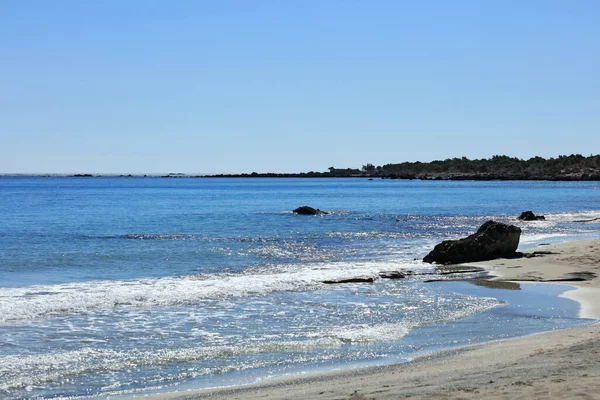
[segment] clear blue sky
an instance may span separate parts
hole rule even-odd
[[[600,153],[600,0],[401,1],[263,0],[166,1],[132,0],[84,1],[0,0],[0,173],[155,173],[168,172],[209,173],[325,171],[329,166],[344,167],[457,157],[481,158],[501,154],[522,158],[577,153],[587,155]]]

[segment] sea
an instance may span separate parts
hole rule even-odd
[[[421,260],[438,242],[467,236],[489,219],[518,225],[522,230],[520,250],[568,240],[600,237],[600,182],[370,180],[365,178],[215,178],[0,176],[0,399],[27,399],[129,398],[148,394],[247,384],[274,377],[399,363],[445,349],[593,323],[579,317],[579,303],[559,296],[573,287],[566,285],[519,283],[499,288],[486,282],[481,271],[445,274]],[[305,204],[329,212],[315,216],[295,215],[292,210]],[[527,209],[546,216],[546,221],[519,222],[516,217]],[[330,284],[323,282],[372,277],[376,281]],[[403,279],[383,279],[382,273],[404,272]]]

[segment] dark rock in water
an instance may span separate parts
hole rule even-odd
[[[573,221],[573,222],[580,223],[592,222],[595,221],[600,220],[600,218],[592,218],[594,219],[578,220]],[[542,245],[541,243],[540,245]]]
[[[488,221],[481,226],[477,232],[465,238],[457,240],[450,240],[444,241],[436,246],[428,255],[423,258],[423,262],[443,264],[455,264],[489,260],[497,258],[502,258],[511,257],[517,249],[521,233],[521,229],[515,226],[492,221]]]
[[[476,273],[481,272],[486,270],[480,267],[470,267],[459,265],[446,265],[441,267],[436,267],[436,273],[440,275],[454,275],[459,274]]]
[[[383,272],[379,274],[380,277],[384,279],[402,279],[406,277],[406,274],[402,272],[398,271],[391,271],[387,272]]]
[[[315,215],[328,214],[327,212],[307,206],[303,206],[293,210],[293,213],[303,215]]]
[[[406,277],[406,276],[410,276],[415,275],[415,272],[410,270],[403,270],[399,271],[386,271],[379,273],[379,277],[385,279],[402,279]]]
[[[526,212],[522,212],[518,218],[520,220],[530,221],[541,220],[545,220],[545,217],[541,215],[537,215],[537,216],[531,211],[524,211]]]
[[[371,283],[375,281],[376,280],[372,277],[355,277],[357,278],[352,278],[336,280],[329,280],[323,281],[323,283],[328,284],[332,284],[353,283]]]

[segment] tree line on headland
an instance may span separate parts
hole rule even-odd
[[[469,159],[465,157],[427,162],[407,162],[377,166],[369,163],[359,168],[347,168],[343,169],[330,167],[327,172],[285,173],[257,173],[229,175],[214,175],[210,177],[362,177],[390,179],[454,180],[539,180],[562,181],[600,181],[600,155],[592,155],[585,157],[579,154],[569,155],[561,155],[556,158],[550,158],[534,157],[527,160],[501,155],[496,155],[488,159]]]

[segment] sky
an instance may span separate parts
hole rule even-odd
[[[63,1],[0,0],[0,173],[217,173],[326,171],[328,167],[342,168],[457,157],[486,158],[499,154],[521,158],[600,153],[600,3],[595,0],[479,0],[475,1],[331,0],[201,0],[156,1],[148,0]]]

